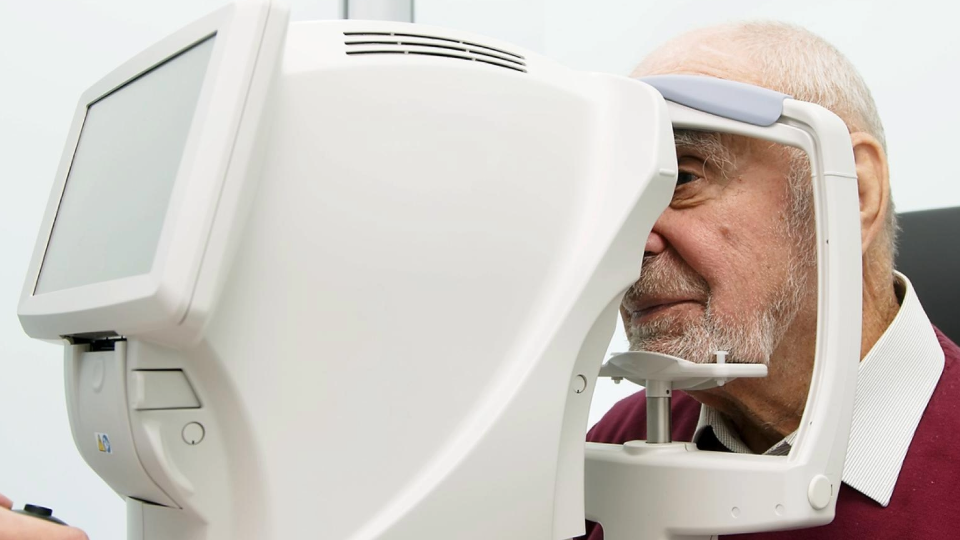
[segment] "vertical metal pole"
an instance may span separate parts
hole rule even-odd
[[[671,403],[672,385],[668,382],[648,380],[646,388],[647,412],[647,443],[672,443]]]
[[[344,0],[344,19],[351,19],[378,20],[404,22],[414,22],[414,0]]]

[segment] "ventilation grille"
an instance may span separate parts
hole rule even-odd
[[[476,43],[434,36],[415,34],[387,32],[344,32],[347,55],[394,54],[417,55],[450,58],[478,62],[526,73],[526,64],[523,56],[503,50]]]

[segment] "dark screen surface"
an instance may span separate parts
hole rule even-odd
[[[960,340],[960,253],[960,207],[901,213],[899,217],[901,231],[898,243],[898,254],[896,258],[896,268],[910,279],[931,322],[956,343]]]

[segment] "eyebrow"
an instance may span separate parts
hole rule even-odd
[[[721,133],[679,129],[674,131],[675,146],[679,152],[683,150],[695,152],[706,162],[711,163],[725,175],[735,167],[735,156],[728,146],[722,142]]]

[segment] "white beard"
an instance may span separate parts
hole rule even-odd
[[[626,325],[631,350],[642,350],[667,354],[698,363],[713,363],[715,351],[728,351],[727,361],[737,363],[767,363],[799,311],[808,278],[808,261],[793,256],[782,285],[771,294],[769,299],[760,299],[761,310],[750,313],[726,314],[716,312],[708,286],[702,278],[680,275],[674,271],[670,276],[655,257],[643,268],[641,277],[630,294],[649,293],[666,289],[672,292],[685,292],[695,297],[699,295],[708,298],[702,316],[692,321],[665,314],[650,322],[636,325]]]

